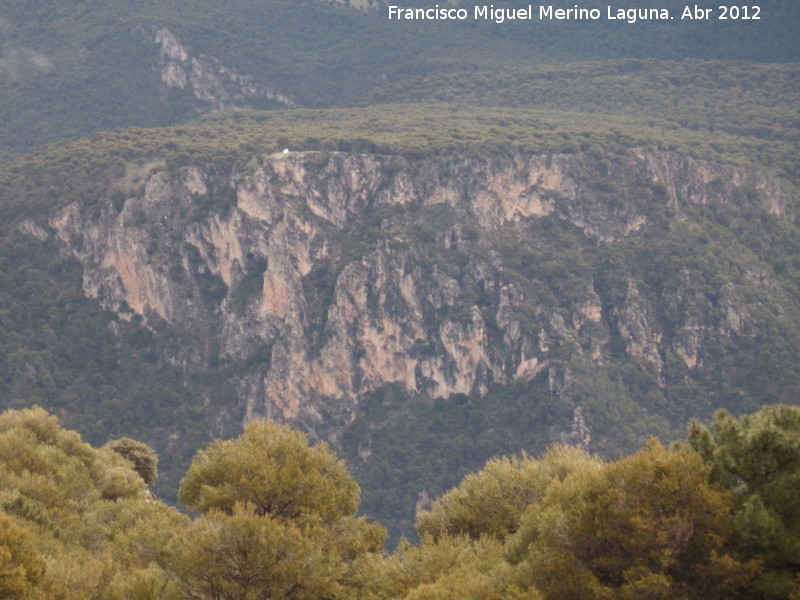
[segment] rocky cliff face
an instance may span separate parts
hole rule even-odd
[[[668,153],[637,150],[612,158],[571,155],[410,160],[394,157],[338,153],[294,152],[258,157],[227,170],[187,167],[170,171],[155,167],[146,175],[143,191],[130,186],[131,173],[119,180],[116,200],[98,210],[75,203],[53,215],[49,226],[84,267],[84,291],[124,318],[140,318],[151,328],[179,339],[168,358],[189,372],[220,364],[243,366],[225,371],[242,401],[228,416],[239,422],[269,416],[332,436],[355,417],[363,395],[394,381],[411,393],[443,398],[455,394],[485,394],[494,386],[546,376],[553,397],[569,394],[570,379],[564,353],[601,366],[620,351],[660,376],[673,356],[692,374],[702,369],[711,338],[752,335],[758,311],[780,312],[764,299],[780,291],[768,272],[743,264],[714,287],[712,300],[703,288],[710,282],[691,268],[647,286],[630,264],[605,267],[592,256],[639,245],[692,227],[694,208],[708,206],[733,214],[751,211],[791,220],[790,202],[777,182],[754,170],[715,165]]]
[[[161,81],[168,87],[190,92],[195,100],[196,107],[202,111],[222,111],[236,108],[257,107],[267,104],[287,108],[295,107],[296,103],[288,96],[265,86],[256,84],[250,75],[240,73],[212,57],[193,52],[178,40],[175,34],[167,28],[162,27],[157,29],[153,35],[153,40],[159,47],[159,64]]]

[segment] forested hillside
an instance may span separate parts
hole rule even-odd
[[[680,61],[686,59],[745,61],[757,63],[796,61],[800,56],[795,27],[800,9],[792,0],[770,0],[758,21],[734,21],[709,23],[659,22],[630,26],[608,22],[523,22],[405,23],[389,22],[383,4],[360,10],[317,0],[239,0],[222,4],[206,0],[128,2],[124,0],[75,0],[71,2],[10,0],[0,8],[0,33],[3,51],[0,67],[0,159],[6,159],[59,139],[81,137],[97,131],[133,126],[163,126],[185,121],[202,112],[240,108],[321,107],[361,105],[380,89],[419,77],[477,75],[476,84],[491,95],[494,85],[485,81],[486,72],[501,79],[516,78],[515,70],[558,64],[626,58]],[[670,0],[659,4],[679,13],[684,4]],[[584,2],[581,7],[601,6],[600,2]],[[525,94],[525,81],[515,94]],[[594,63],[585,69],[603,68]],[[584,96],[578,88],[574,97]]]
[[[799,4],[788,0],[769,0],[757,22],[389,22],[385,4],[310,0],[142,2],[79,0],[69,3],[13,0],[0,9],[0,408],[44,407],[95,447],[122,436],[140,440],[158,451],[162,476],[152,485],[157,496],[179,505],[178,485],[197,451],[216,438],[235,438],[247,423],[271,417],[326,442],[345,459],[362,492],[361,512],[385,524],[392,543],[413,532],[416,511],[498,455],[543,454],[552,444],[571,444],[620,466],[584,456],[587,498],[624,470],[668,462],[681,474],[700,459],[647,444],[647,439],[679,440],[692,416],[707,424],[719,407],[738,417],[773,403],[796,404],[800,380],[800,231],[798,227],[800,84]],[[731,589],[748,590],[768,563],[751,563],[768,541],[729,542],[705,549],[722,561],[668,575],[592,565],[560,548],[563,565],[576,565],[573,593],[623,585],[657,588],[707,579],[714,568],[741,573]],[[394,574],[406,559],[426,570],[441,552],[492,565],[486,590],[539,552],[556,551],[542,537],[502,549],[503,539],[439,542],[432,539],[373,566]],[[554,574],[539,572],[497,594],[553,597]],[[377,586],[366,597],[426,597],[451,580],[434,576],[429,591]],[[738,499],[711,487],[713,476],[696,484],[713,511]],[[226,507],[226,517],[248,528],[251,508]],[[679,13],[683,4],[669,0],[663,6]],[[554,491],[548,511],[564,504]],[[714,517],[703,527],[729,527]]]

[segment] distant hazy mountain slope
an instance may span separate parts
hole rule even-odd
[[[679,61],[637,60],[629,59],[538,66],[527,69],[510,69],[498,72],[463,72],[412,78],[402,83],[381,88],[371,97],[371,102],[457,102],[477,106],[530,107],[606,115],[623,115],[641,119],[643,123],[695,130],[722,131],[735,135],[748,135],[772,141],[798,141],[800,137],[800,62],[769,63],[685,60]]]
[[[774,0],[757,22],[616,25],[605,20],[595,23],[493,23],[468,21],[464,23],[390,22],[383,8],[359,9],[308,0],[235,1],[222,4],[208,0],[136,2],[84,0],[70,4],[13,0],[0,7],[0,128],[0,160],[49,142],[127,126],[157,126],[185,121],[200,112],[241,107],[332,106],[364,102],[376,87],[414,77],[465,71],[518,69],[545,63],[627,57],[677,60],[684,58],[774,61],[797,60],[800,53],[792,23],[798,22],[797,5],[789,0]]]

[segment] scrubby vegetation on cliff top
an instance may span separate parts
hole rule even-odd
[[[800,591],[800,520],[794,509],[800,496],[800,408],[769,405],[757,413],[737,420],[720,410],[711,429],[692,421],[686,442],[667,449],[654,439],[632,456],[606,463],[575,447],[555,445],[538,460],[527,455],[492,459],[479,471],[417,513],[418,546],[404,541],[394,552],[383,552],[384,528],[355,516],[360,492],[343,465],[323,443],[310,448],[304,435],[270,422],[252,423],[237,440],[217,441],[196,456],[181,488],[181,499],[199,513],[191,519],[150,496],[135,464],[113,447],[94,449],[40,408],[0,413],[0,595],[10,599],[63,598],[232,600],[242,598],[348,599],[503,598],[554,600],[656,597],[663,599],[753,598],[777,600],[793,597]]]
[[[635,118],[609,115],[599,119],[596,114],[527,108],[477,107],[449,104],[385,105],[351,109],[271,111],[241,111],[230,114],[211,115],[181,126],[97,134],[94,138],[54,145],[0,168],[0,191],[4,221],[13,220],[81,198],[97,202],[109,194],[113,183],[136,165],[177,167],[190,164],[228,169],[238,160],[249,160],[254,154],[275,152],[287,147],[294,150],[349,151],[417,156],[444,154],[505,155],[521,152],[543,154],[580,152],[612,153],[639,146],[678,151],[700,158],[746,165],[756,164],[774,170],[795,183],[800,179],[800,167],[794,141],[716,131],[711,132]]]

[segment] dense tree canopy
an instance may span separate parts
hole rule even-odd
[[[547,599],[588,598],[731,598],[747,587],[758,566],[738,559],[726,549],[726,542],[731,534],[730,513],[732,502],[730,495],[713,487],[698,455],[694,452],[665,450],[658,442],[652,442],[636,455],[606,465],[601,469],[576,472],[561,482],[553,482],[539,502],[530,506],[523,518],[519,531],[509,544],[509,558],[520,565],[520,575],[542,591]]]
[[[688,441],[710,467],[714,480],[733,492],[735,500],[734,527],[734,541],[743,554],[763,561],[765,569],[757,585],[758,598],[783,598],[793,590],[795,594],[800,593],[800,470],[800,407],[782,405],[765,407],[757,413],[737,419],[723,410],[716,413],[711,430],[696,421],[690,422]]]
[[[188,518],[173,508],[147,497],[145,482],[128,460],[106,449],[96,449],[83,442],[77,433],[61,428],[57,419],[39,408],[0,413],[0,588],[2,597],[37,598],[167,598],[169,578],[162,567],[165,543],[188,523]]]
[[[342,597],[342,587],[338,582],[347,568],[338,553],[325,551],[330,537],[322,527],[301,528],[258,513],[252,505],[236,504],[231,514],[214,510],[198,519],[171,542],[168,563],[186,597],[209,599],[313,599]]]
[[[158,475],[158,457],[156,453],[152,448],[141,442],[126,437],[111,441],[103,447],[118,454],[132,463],[135,471],[139,474],[146,484],[150,485],[155,481]]]
[[[235,440],[214,442],[207,450],[198,453],[181,485],[179,496],[183,503],[203,513],[217,509],[231,514],[237,501],[250,503],[258,515],[275,518],[292,519],[314,515],[329,524],[345,516],[354,515],[358,507],[360,493],[357,485],[350,476],[344,464],[322,443],[312,448],[303,434],[272,422],[255,422],[247,426],[243,435]]]
[[[201,512],[192,520],[149,495],[134,462],[107,448],[94,449],[40,408],[0,413],[0,596],[19,599],[208,600],[292,599],[431,600],[462,598],[473,600],[594,600],[756,598],[767,600],[797,598],[797,524],[800,409],[776,405],[740,419],[718,412],[711,429],[692,421],[688,443],[667,449],[655,440],[634,455],[607,463],[575,447],[555,446],[539,459],[527,456],[493,459],[418,515],[419,545],[403,541],[393,553],[383,553],[384,529],[357,517],[358,487],[326,444],[310,447],[305,436],[273,422],[252,423],[238,439],[215,442],[197,456],[181,488],[184,501]],[[141,450],[139,443],[127,439],[122,447]]]
[[[16,599],[25,600],[39,597],[35,586],[40,580],[43,570],[43,562],[32,542],[29,533],[13,519],[4,513],[0,513],[0,597],[10,600]]]
[[[181,485],[180,498],[185,504],[203,513],[192,526],[172,541],[170,567],[187,597],[215,599],[263,598],[288,599],[340,598],[346,596],[344,583],[351,562],[366,553],[380,551],[385,535],[383,528],[355,518],[359,500],[359,489],[344,465],[323,442],[311,448],[305,435],[269,421],[250,423],[238,439],[227,441],[216,441],[206,450],[198,453]]]
[[[597,468],[602,464],[599,460],[574,447],[566,446],[555,446],[540,461],[525,455],[521,457],[503,457],[491,459],[482,471],[467,476],[460,486],[448,492],[434,502],[430,510],[419,513],[417,517],[417,528],[420,534],[437,537],[443,534],[466,535],[473,538],[488,535],[502,539],[518,530],[521,517],[528,506],[540,499],[547,487],[555,480],[562,480],[574,471]]]

